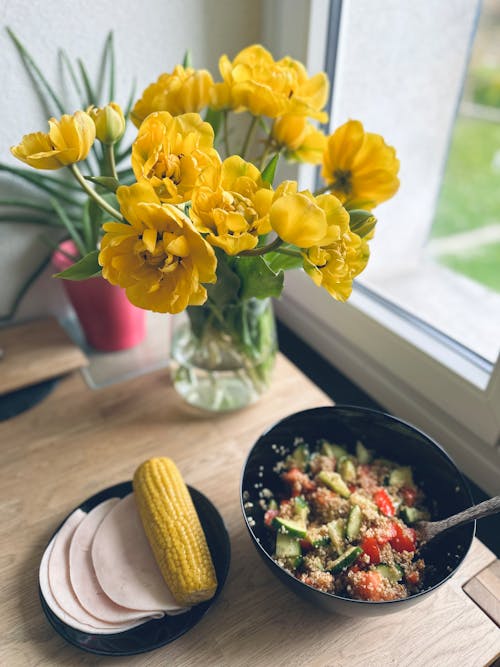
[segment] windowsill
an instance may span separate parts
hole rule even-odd
[[[496,362],[500,349],[500,295],[477,283],[436,263],[431,259],[425,259],[419,266],[395,273],[379,273],[370,276],[368,287],[404,310],[408,311],[442,333],[492,364]],[[365,283],[361,277],[360,283]]]

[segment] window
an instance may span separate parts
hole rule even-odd
[[[283,301],[277,306],[279,316],[305,339],[391,411],[416,424],[442,443],[475,481],[490,491],[498,490],[500,418],[500,365],[497,360],[500,340],[500,294],[437,261],[434,240],[442,227],[443,175],[448,157],[453,160],[453,129],[467,69],[479,8],[478,3],[462,0],[445,3],[423,0],[419,4],[389,0],[382,5],[375,0],[334,0],[328,3],[311,1],[306,44],[293,29],[280,32],[280,49],[306,59],[311,72],[323,68],[326,56],[334,78],[332,128],[351,118],[360,118],[368,130],[380,133],[397,149],[401,162],[401,189],[392,201],[376,209],[379,225],[372,246],[372,258],[348,304],[339,304],[314,288],[300,272],[290,277]],[[307,167],[301,175],[303,185],[313,183],[314,173]],[[283,27],[288,13],[283,3]]]

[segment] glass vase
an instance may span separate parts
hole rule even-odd
[[[202,306],[188,307],[185,313],[172,317],[173,329],[171,343],[171,375],[174,387],[179,395],[190,405],[210,412],[222,412],[240,409],[256,401],[269,387],[277,351],[276,327],[271,300],[253,298],[221,308],[210,302]]]

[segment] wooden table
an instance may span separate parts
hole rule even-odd
[[[500,630],[461,589],[464,583],[494,560],[494,555],[477,540],[459,573],[428,600],[405,612],[377,619],[356,620],[326,614],[303,602],[282,586],[258,557],[244,526],[239,504],[239,480],[243,460],[257,436],[277,419],[298,410],[330,403],[330,399],[281,356],[271,392],[256,405],[236,414],[211,418],[195,417],[179,404],[164,370],[98,391],[89,390],[77,372],[62,380],[49,399],[23,415],[0,424],[1,461],[0,496],[1,535],[0,558],[0,664],[6,667],[49,665],[137,665],[270,666],[287,665],[388,667],[449,666],[474,667],[488,664],[500,650]],[[226,585],[217,603],[196,627],[173,643],[150,653],[128,658],[102,658],[87,654],[65,643],[52,629],[42,613],[37,594],[38,563],[50,535],[70,509],[100,489],[130,478],[138,463],[156,454],[174,457],[187,482],[209,496],[224,517],[232,541],[232,562]]]

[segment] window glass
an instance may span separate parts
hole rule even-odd
[[[481,4],[467,0],[445,3],[423,0],[417,5],[387,0],[383,14],[377,2],[343,0],[335,72],[331,130],[353,117],[362,121],[367,131],[380,134],[396,149],[401,162],[400,190],[392,200],[375,209],[379,221],[368,268],[358,279],[360,285],[410,316],[463,350],[465,357],[476,357],[479,364],[495,365],[500,349],[500,10],[499,0],[486,0]],[[363,49],[353,49],[353,42],[363,44]]]

